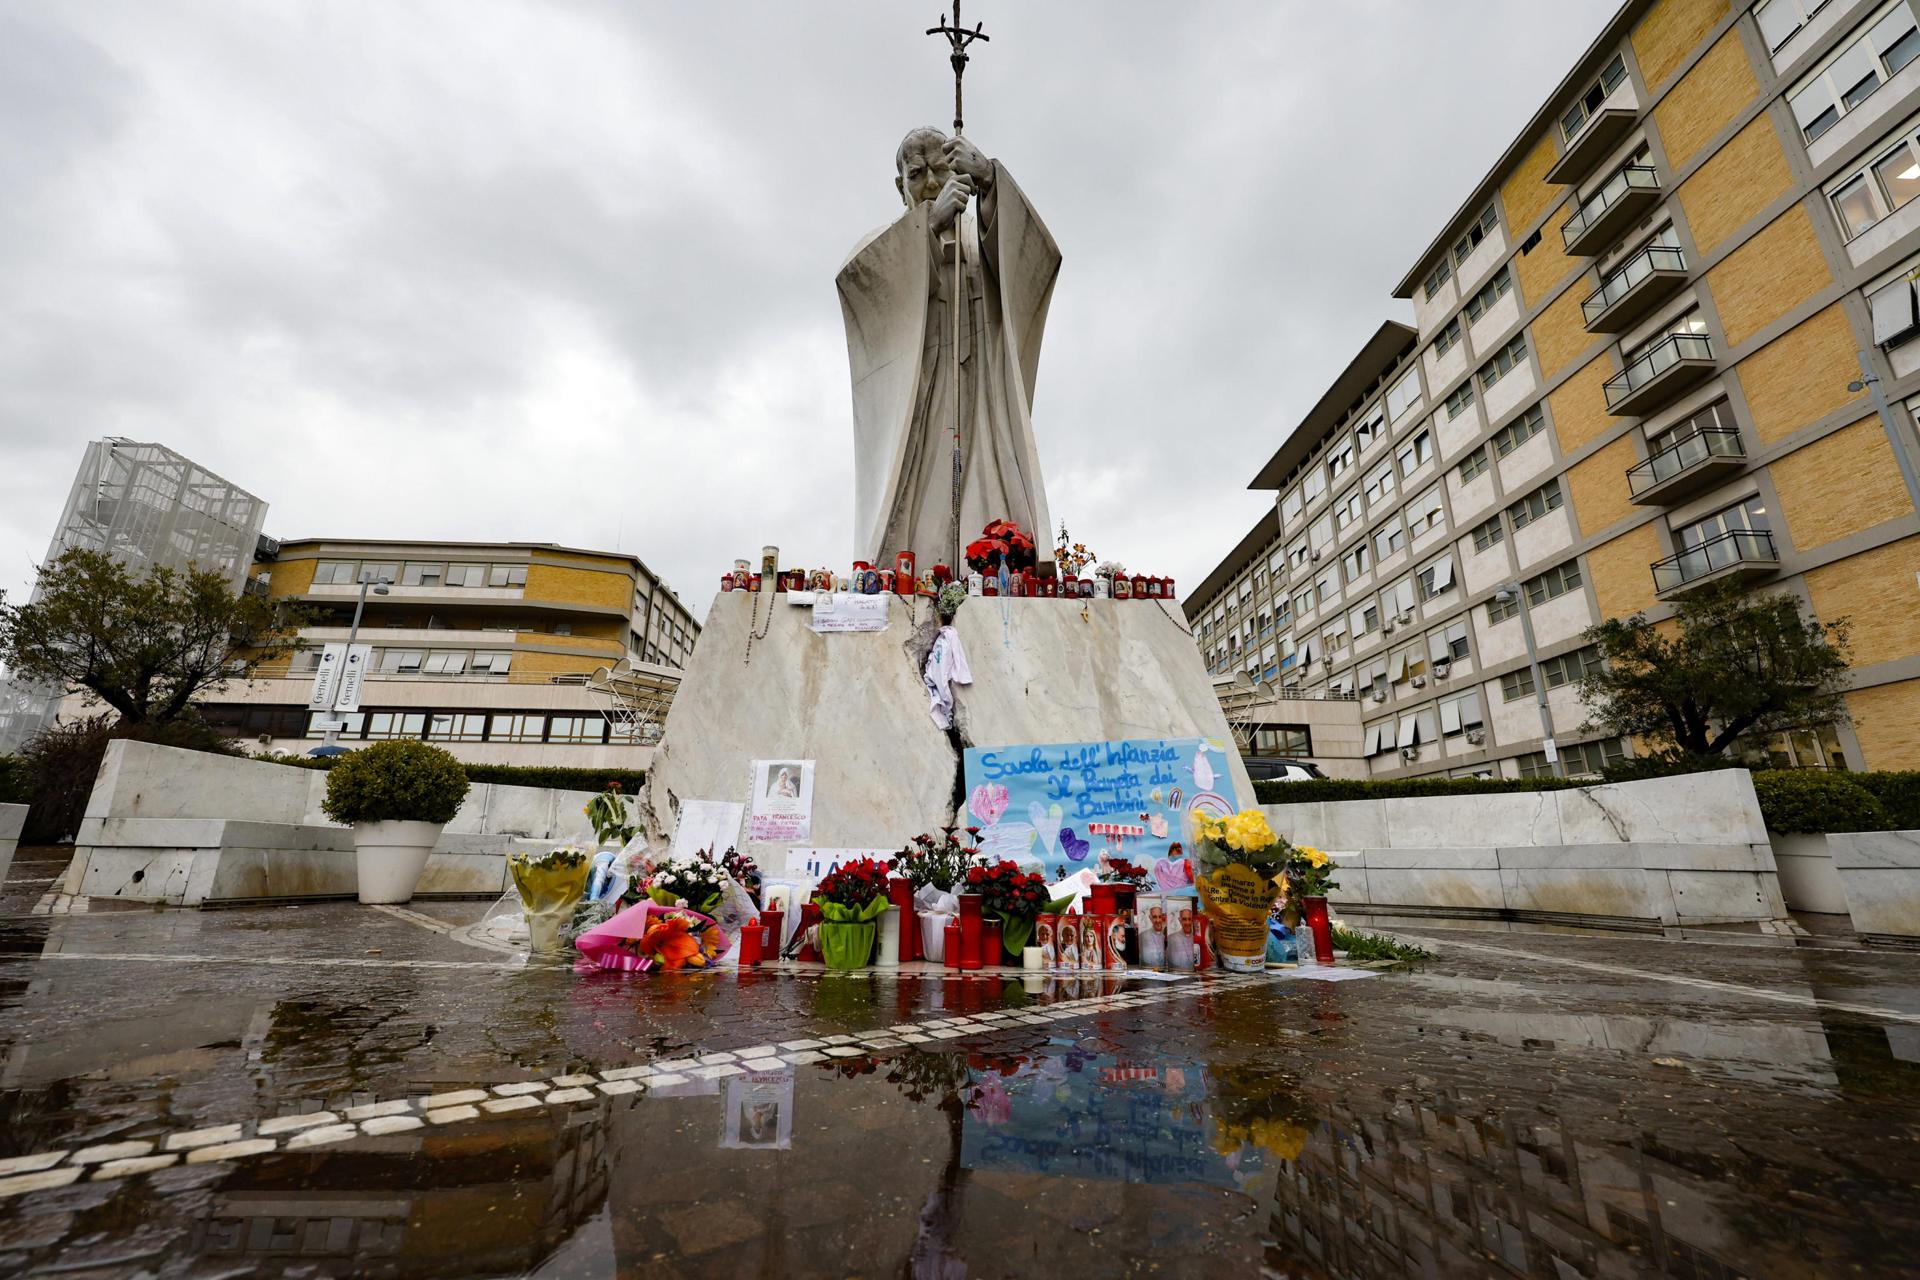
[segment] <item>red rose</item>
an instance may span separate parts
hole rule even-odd
[[[984,878],[984,871],[980,868],[976,867],[969,870],[967,878],[969,883],[976,884],[980,883]]]

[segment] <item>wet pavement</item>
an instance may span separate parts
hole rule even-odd
[[[398,911],[337,904],[203,912],[108,909],[51,895],[56,867],[24,849],[0,906],[0,1275],[119,1276],[1251,1276],[1808,1276],[1920,1274],[1920,955],[1598,937],[1420,930],[1436,958],[1334,983],[1290,972],[1252,979],[1023,984],[1018,978],[746,973],[693,976],[575,975],[463,942],[483,904],[420,904]]]

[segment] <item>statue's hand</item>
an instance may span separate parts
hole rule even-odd
[[[993,172],[992,161],[964,136],[949,137],[941,146],[951,169],[972,179],[976,190],[984,194],[991,187]]]
[[[935,232],[944,232],[963,211],[974,190],[972,179],[963,174],[957,173],[948,178],[939,194],[933,202],[930,218],[930,225]]]

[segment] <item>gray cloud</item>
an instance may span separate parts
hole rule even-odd
[[[920,34],[938,7],[834,0],[795,4],[472,3],[46,3],[0,15],[0,588],[20,589],[45,546],[84,440],[110,434],[162,440],[268,499],[276,534],[540,539],[637,551],[701,610],[723,565],[770,540],[804,563],[842,564],[851,543],[849,398],[832,275],[858,237],[896,215],[890,155],[907,127],[949,119],[950,83],[940,46]],[[1052,508],[1101,553],[1195,583],[1262,510],[1244,483],[1382,318],[1406,314],[1387,292],[1604,21],[1611,0],[1536,3],[1280,5],[1244,0],[1167,7],[1137,0],[973,1],[965,12],[993,35],[969,71],[969,133],[1015,172],[1064,250],[1035,415]]]

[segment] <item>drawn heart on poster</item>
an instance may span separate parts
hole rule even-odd
[[[1064,816],[1062,806],[1057,803],[1043,807],[1039,801],[1031,801],[1028,807],[1028,816],[1041,843],[1048,855],[1056,854],[1059,850],[1061,823]]]
[[[984,826],[992,827],[1010,805],[1010,793],[1006,786],[999,784],[979,784],[974,787],[970,795],[969,809]]]
[[[1059,839],[1061,848],[1070,862],[1081,862],[1086,858],[1090,850],[1090,842],[1077,836],[1072,827],[1061,828]]]
[[[1177,861],[1162,857],[1154,865],[1153,871],[1157,887],[1162,893],[1178,893],[1191,886],[1193,882],[1190,863],[1183,857]]]

